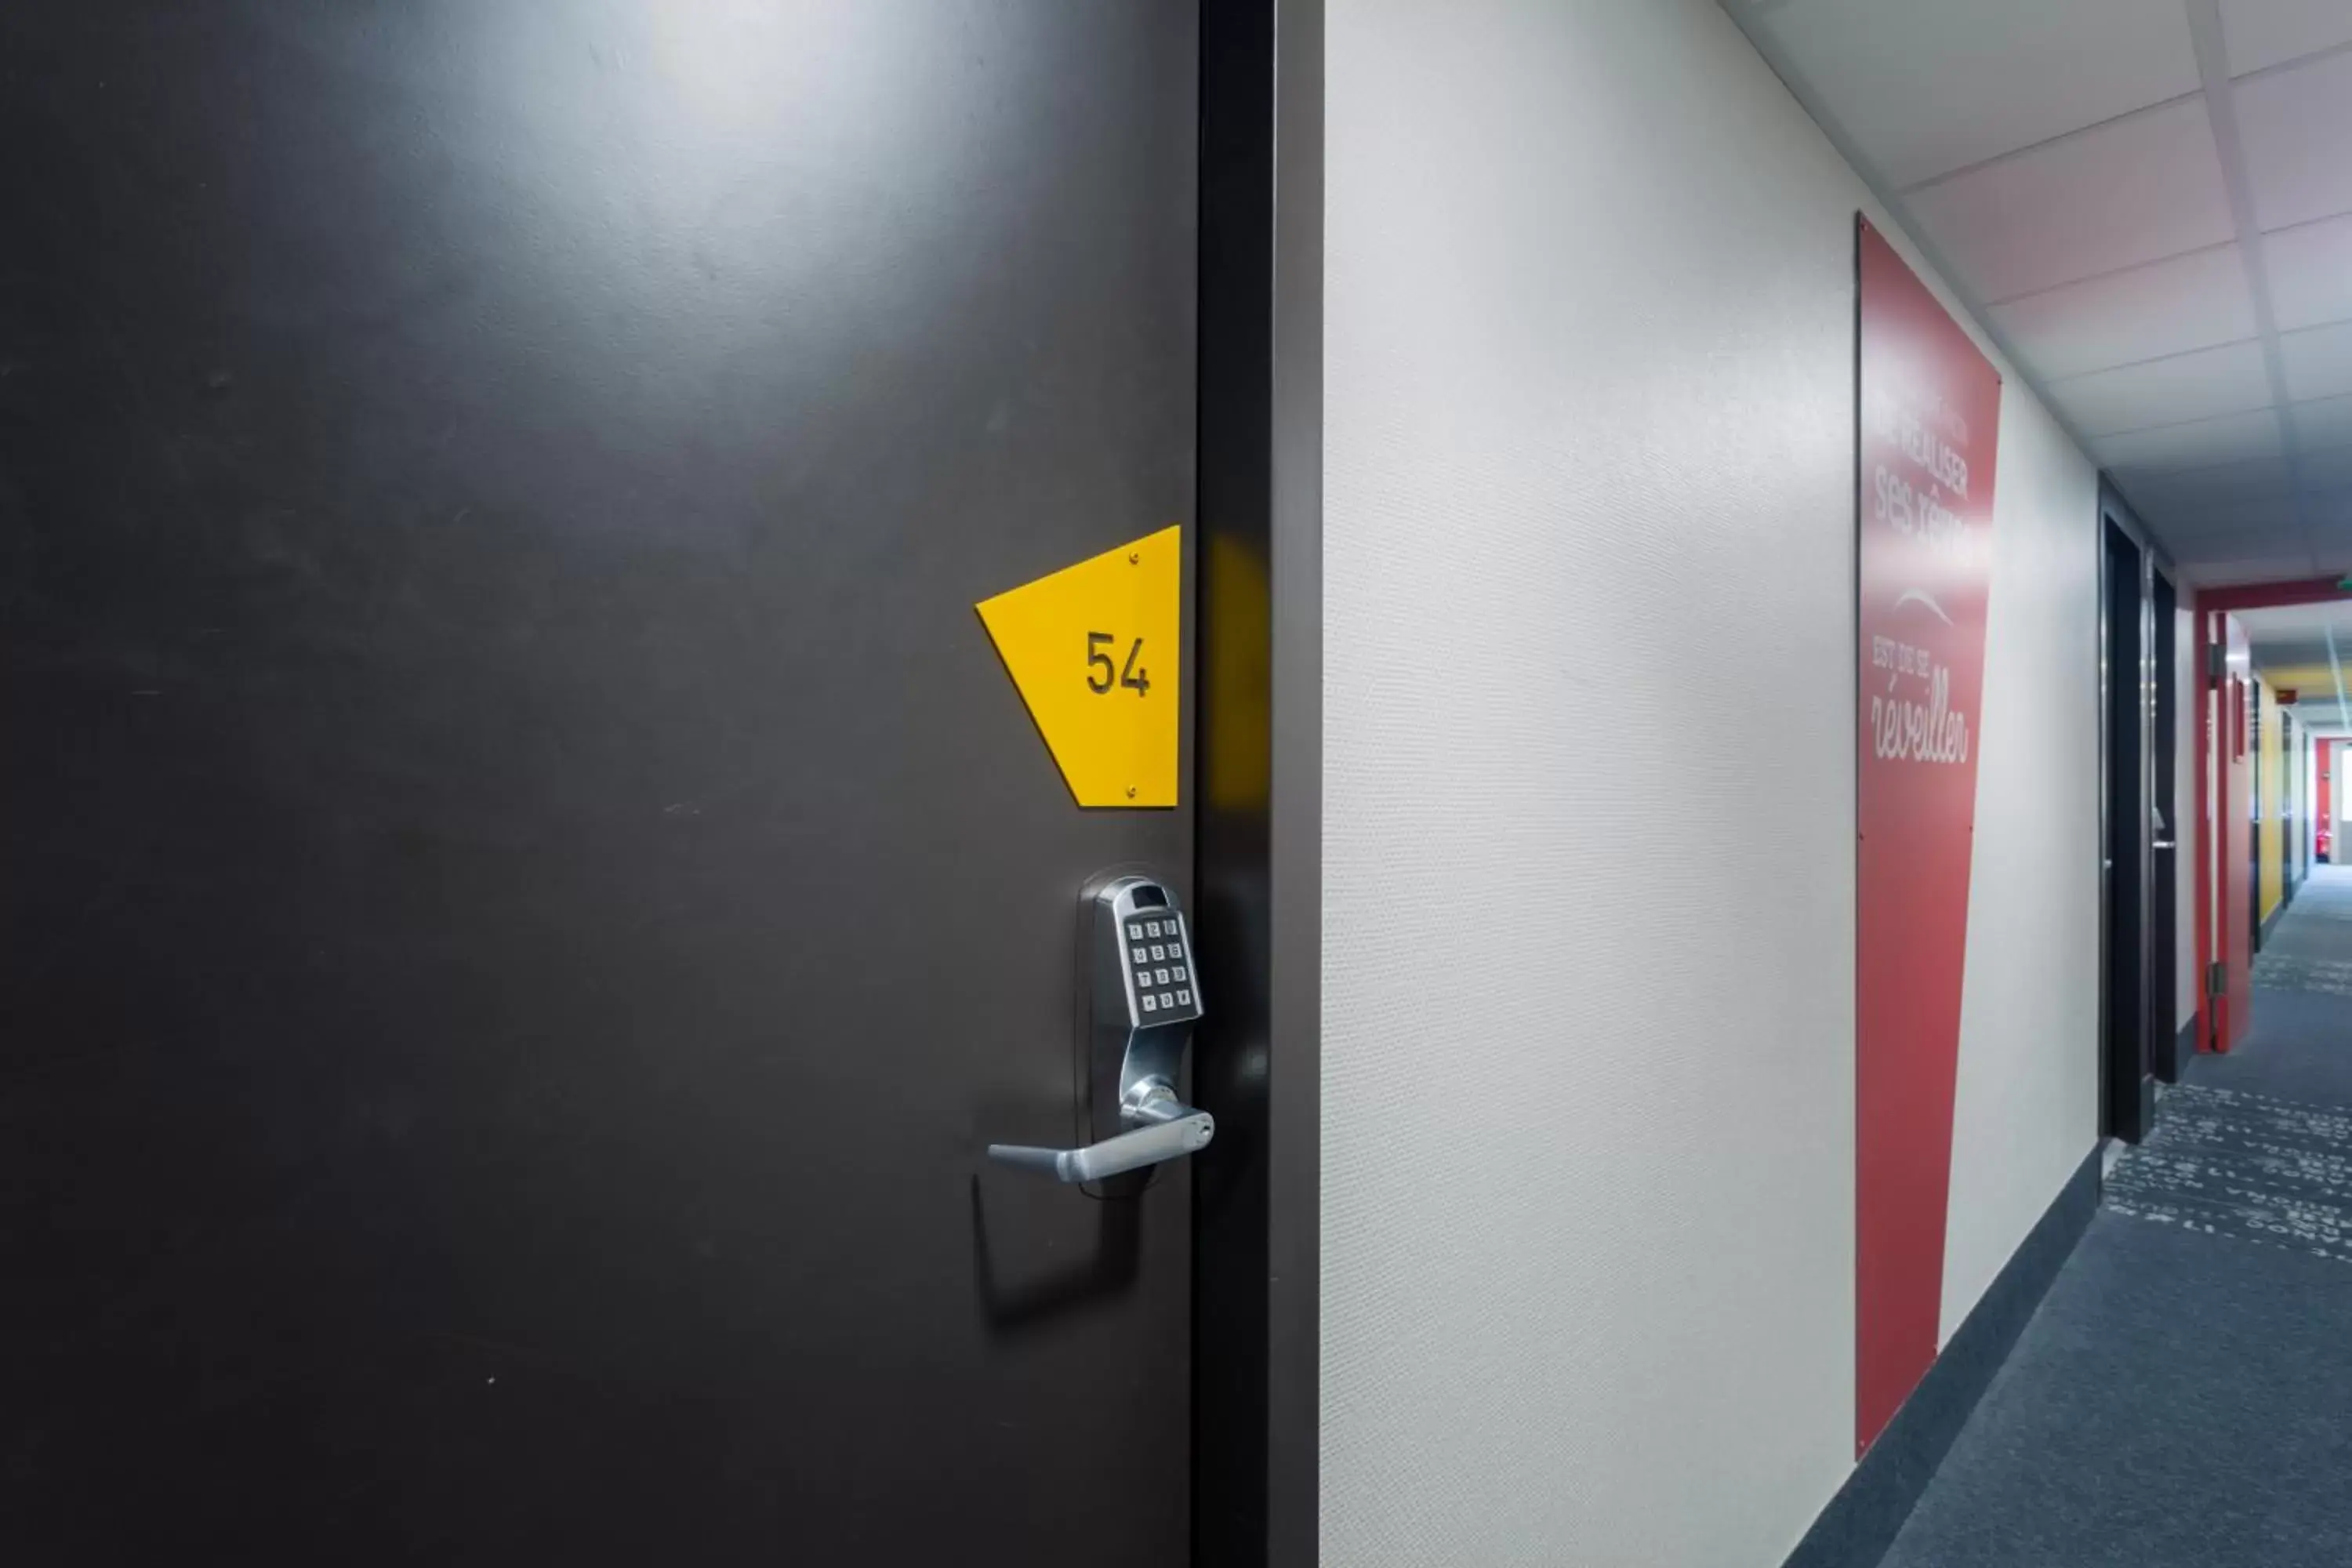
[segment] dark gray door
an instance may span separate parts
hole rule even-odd
[[[1076,810],[983,636],[974,601],[1192,514],[1196,45],[1192,6],[1052,1],[79,4],[0,7],[0,525],[5,525],[5,941],[0,1010],[0,1559],[30,1563],[1181,1563],[1188,1554],[1189,1182],[1119,1205],[980,1164],[987,1140],[1062,1142],[1071,1131],[1075,899],[1088,872],[1137,860],[1185,885],[1191,814]]]

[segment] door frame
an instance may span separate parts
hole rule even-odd
[[[2161,816],[2163,835],[2152,843],[2151,879],[2148,885],[2149,962],[2147,994],[2155,1008],[2149,1026],[2156,1074],[2160,1083],[2179,1082],[2186,1067],[2181,1043],[2185,1029],[2193,1042],[2193,1021],[2180,1017],[2179,921],[2185,903],[2182,889],[2184,844],[2179,734],[2185,713],[2179,670],[2181,587],[2168,563],[2158,557],[2150,574],[2150,606],[2152,700],[2150,734],[2150,805]],[[2151,832],[2158,818],[2151,813]]]
[[[1322,449],[1323,0],[1201,0],[1198,442],[1194,752],[1185,781],[1195,808],[1197,935],[1220,999],[1194,1036],[1193,1095],[1220,1122],[1217,1142],[1193,1161],[1192,1560],[1205,1568],[1313,1568],[1318,1555],[1318,1464],[1322,748]]]
[[[2313,764],[2311,865],[2331,864],[2336,821],[2331,755],[2328,749],[2334,738],[2315,737],[2312,743]],[[2322,856],[2319,839],[2323,832],[2329,839],[2328,854]]]
[[[2277,700],[2278,687],[2273,689],[2279,727],[2280,762],[2278,819],[2281,831],[2281,899],[2277,915],[2282,918],[2293,902],[2299,881],[2298,838],[2301,829],[2299,802],[2302,726],[2297,723],[2291,705]]]
[[[2196,815],[2200,837],[2196,882],[2197,954],[2200,975],[2210,974],[2214,957],[2211,934],[2217,928],[2220,890],[2211,873],[2220,851],[2215,837],[2219,830],[2210,774],[2217,737],[2214,731],[2226,715],[2211,717],[2208,705],[2222,689],[2213,671],[2214,649],[2221,646],[2215,635],[2219,615],[2252,610],[2352,601],[2336,577],[2278,581],[2197,590],[2194,600],[2196,632],[2195,665],[2200,709],[2196,735]],[[2218,1014],[2209,983],[2198,985],[2197,1048],[2200,1054],[2220,1050],[2214,1032]]]
[[[2248,742],[2251,780],[2246,805],[2250,815],[2250,855],[2244,870],[2249,889],[2249,954],[2259,955],[2263,943],[2265,916],[2262,906],[2261,861],[2261,838],[2264,822],[2264,732],[2262,700],[2267,684],[2257,670],[2249,678],[2247,697]]]
[[[2147,808],[2153,788],[2153,601],[2158,547],[2118,492],[2102,483],[2095,541],[2098,582],[2100,937],[2099,988],[2100,1132],[2137,1142],[2150,1130],[2154,1117],[2153,1020],[2148,1016],[2154,838]],[[2135,583],[2128,605],[2117,605],[2110,559],[2110,534],[2133,552]],[[2137,1029],[2117,1017],[2117,963],[2130,959],[2127,976]],[[2116,790],[2130,778],[2137,821],[2118,824],[2115,819]],[[2132,710],[2134,739],[2128,749],[2118,749],[2114,735],[2125,704]],[[2117,930],[2116,896],[2126,885],[2134,890],[2128,931]],[[2137,653],[2129,669],[2118,668],[2115,653],[2118,631]],[[2130,616],[2132,626],[2118,626],[2118,614]]]

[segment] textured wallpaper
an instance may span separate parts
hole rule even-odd
[[[1864,189],[1728,20],[1707,0],[1605,4],[1349,0],[1328,16],[1322,1422],[1322,1561],[1338,1568],[1563,1564],[1776,1568],[1849,1470],[1853,1401],[1853,216]],[[2091,1145],[2090,1103],[2059,1086],[2095,1066],[2094,1040],[2072,1037],[2089,972],[1997,1020],[2026,1037],[1997,1054],[1963,1047],[1963,1070],[2025,1071],[2039,1117],[2011,1152],[1976,1138],[1956,1152],[1955,1194],[1993,1194],[1984,1225],[1955,1214],[1955,1237],[2022,1238],[2011,1196]],[[2021,847],[2071,833],[2074,752],[2052,742],[2094,687],[2093,641],[2063,588],[2003,607],[1997,579],[1992,615],[2040,658],[2052,709],[1987,720],[1986,745],[2046,749]],[[2010,496],[2069,509],[2086,468],[2045,427],[2012,450],[2005,418],[1999,531],[2054,555],[2061,535],[2012,518]],[[1987,878],[2022,941],[2063,918],[2089,859],[2059,858],[2046,874]],[[2026,1173],[1989,1186],[1957,1167],[1984,1158]],[[2081,489],[2082,593],[2089,593],[2091,494]]]

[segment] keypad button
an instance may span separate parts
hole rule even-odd
[[[1159,944],[1154,944],[1150,948],[1151,958],[1154,962],[1164,961],[1167,955],[1165,947]]]
[[[1169,972],[1166,968],[1160,968],[1154,971],[1152,978],[1155,984],[1164,986],[1171,983]]]
[[[1184,982],[1189,976],[1185,966],[1180,964],[1174,967],[1172,972],[1173,979],[1178,982]]]
[[[1141,964],[1147,962],[1147,949],[1140,946],[1131,949],[1135,963]]]
[[[1146,934],[1144,925],[1140,922],[1131,922],[1128,928],[1128,933],[1132,940],[1140,941]]]
[[[1141,1004],[1143,1010],[1149,1012],[1157,1010],[1159,1005],[1158,998],[1152,994],[1148,992],[1141,994]]]
[[[1175,998],[1178,1005],[1189,1006],[1192,1001],[1191,994],[1188,989],[1180,989],[1175,992]]]
[[[1160,1006],[1166,1010],[1174,1010],[1176,1004],[1172,995],[1163,992],[1160,997]]]

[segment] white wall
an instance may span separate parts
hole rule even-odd
[[[1996,484],[1996,559],[1990,602],[1946,1253],[1941,1336],[1948,1341],[2092,1145],[2097,1125],[2100,945],[2096,474],[2016,374],[2005,368]]]
[[[1327,21],[1322,1560],[1347,1568],[1555,1563],[1774,1568],[1850,1470],[1853,1417],[1853,233],[1864,189],[1727,19],[1706,0],[1332,0]],[[2096,896],[2092,477],[2011,374],[2004,401],[1977,881],[1955,1157],[1954,1306],[1978,1288],[2094,1141]]]

